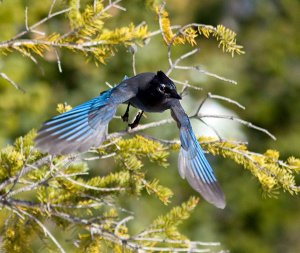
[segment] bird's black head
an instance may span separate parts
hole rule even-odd
[[[155,86],[156,92],[159,96],[167,98],[172,98],[181,99],[181,97],[177,92],[176,87],[171,79],[168,78],[162,71],[158,71],[156,75],[152,81]]]

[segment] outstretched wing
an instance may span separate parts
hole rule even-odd
[[[42,128],[38,132],[35,142],[36,142],[36,147],[43,151],[52,154],[66,154],[76,152],[82,152],[87,150],[92,146],[97,147],[103,142],[106,136],[106,130],[109,122],[115,114],[118,105],[128,100],[137,94],[134,87],[132,87],[124,80],[121,84],[109,90],[102,93],[97,97],[75,107],[69,111],[54,117],[43,124]]]
[[[179,172],[182,178],[186,178],[190,185],[198,192],[209,202],[219,208],[224,208],[226,204],[225,201],[224,195],[217,181],[213,171],[210,165],[205,157],[203,152],[193,132],[189,119],[178,100],[172,101],[171,110],[172,117],[175,119],[180,130],[181,147],[178,160],[178,164]]]

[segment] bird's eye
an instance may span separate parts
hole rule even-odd
[[[161,84],[161,86],[160,84],[158,88],[160,92],[165,92],[165,86],[166,88],[165,84]]]

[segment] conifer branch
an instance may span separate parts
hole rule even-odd
[[[47,219],[64,230],[73,225],[79,230],[87,233],[87,237],[72,238],[72,242],[85,252],[87,244],[90,252],[104,244],[111,250],[143,252],[147,251],[176,252],[204,252],[217,251],[220,244],[189,240],[179,232],[178,226],[187,218],[198,203],[198,199],[192,197],[180,206],[174,208],[168,213],[155,219],[148,227],[135,234],[129,232],[128,221],[135,222],[134,213],[120,206],[117,198],[138,197],[144,192],[155,196],[164,204],[168,204],[172,195],[171,190],[160,184],[157,179],[148,179],[143,167],[145,158],[160,167],[167,167],[170,150],[180,149],[180,140],[166,140],[139,133],[144,130],[172,123],[174,119],[168,118],[154,122],[143,124],[135,128],[109,134],[106,143],[85,153],[67,156],[46,156],[35,149],[33,141],[36,133],[30,132],[25,136],[17,139],[14,144],[0,150],[0,211],[8,209],[4,228],[7,232],[0,238],[5,252],[11,252],[12,245],[28,245],[29,234],[24,233],[24,224],[29,224],[29,231],[44,231],[39,236],[44,242],[48,237],[60,252],[64,252],[63,247],[46,226]],[[243,54],[242,47],[236,44],[236,34],[222,25],[212,26],[195,23],[180,26],[172,25],[164,4],[157,8],[159,30],[149,31],[145,21],[136,26],[132,24],[110,30],[104,29],[106,21],[110,16],[108,12],[113,8],[126,11],[120,4],[121,0],[109,1],[105,6],[102,1],[94,0],[92,4],[79,8],[79,1],[70,1],[68,8],[53,13],[58,1],[52,0],[46,17],[30,25],[29,7],[24,8],[25,29],[9,40],[0,42],[0,52],[6,55],[15,50],[39,66],[36,56],[45,57],[45,52],[50,51],[55,53],[58,70],[62,72],[62,64],[60,58],[61,49],[68,49],[73,51],[83,53],[85,57],[94,57],[96,61],[102,63],[116,52],[116,47],[121,45],[129,49],[132,54],[132,70],[135,75],[138,64],[136,63],[137,46],[142,46],[156,35],[161,35],[166,44],[166,58],[169,64],[167,75],[177,70],[192,70],[236,85],[235,81],[204,70],[200,65],[181,65],[182,61],[199,53],[199,48],[194,48],[174,59],[172,51],[176,45],[188,44],[192,47],[197,46],[197,36],[212,37],[218,41],[218,46],[225,52],[232,54]],[[262,154],[249,151],[246,142],[228,140],[219,134],[215,128],[206,124],[202,118],[211,117],[236,121],[250,128],[263,132],[271,137],[275,138],[269,131],[234,116],[201,114],[200,110],[209,98],[221,100],[233,104],[242,109],[246,108],[234,99],[208,93],[199,106],[197,112],[189,118],[196,118],[215,131],[218,138],[201,137],[199,140],[205,152],[232,160],[252,173],[258,180],[265,192],[272,196],[280,189],[296,195],[300,190],[295,181],[295,176],[300,170],[300,160],[291,156],[286,161],[280,160],[278,151],[268,150]],[[39,31],[43,25],[62,14],[67,14],[71,28],[63,33],[48,34],[48,31]],[[89,166],[102,166],[102,164],[88,162],[112,157],[118,167],[118,171],[102,176],[94,176],[90,171]],[[173,80],[182,86],[182,94],[188,89],[202,89],[185,81]],[[0,77],[12,84],[15,88],[23,90],[5,74],[0,72]],[[60,104],[57,109],[61,113],[71,108],[66,104]],[[41,35],[36,39],[29,39],[32,33]],[[24,197],[28,193],[36,197],[29,200]],[[122,138],[128,134],[131,138]]]
[[[26,216],[27,216],[32,220],[36,222],[41,228],[43,232],[44,232],[46,236],[50,236],[49,237],[56,246],[61,253],[66,253],[66,252],[57,240],[47,228],[42,222],[33,215],[32,215],[24,210],[21,209],[17,210]]]
[[[91,22],[99,17],[108,11],[112,8],[116,8],[121,9],[123,8],[117,4],[123,0],[116,0],[114,1],[109,1],[109,4],[100,11],[99,12],[95,12],[95,15],[91,18]],[[73,35],[77,33],[84,28],[84,25],[81,25],[62,35],[60,38],[62,40]],[[96,4],[94,2],[94,9]]]
[[[196,70],[201,73],[206,75],[211,76],[229,83],[236,84],[236,81],[214,74],[207,71],[202,70],[199,66],[179,66],[178,64],[181,60],[186,58],[194,54],[200,50],[197,49],[193,50],[179,57],[173,62],[171,55],[171,50],[173,45],[179,44],[183,44],[188,43],[192,46],[195,46],[197,44],[195,38],[198,36],[194,28],[198,29],[200,36],[202,32],[208,39],[210,32],[220,41],[219,46],[222,45],[223,51],[230,52],[233,57],[235,52],[239,54],[244,53],[241,46],[236,45],[235,33],[228,29],[223,26],[219,26],[215,27],[197,23],[191,23],[180,27],[175,34],[173,33],[168,16],[168,13],[164,10],[165,4],[161,4],[156,10],[158,15],[160,30],[160,34],[162,34],[163,38],[166,43],[168,47],[168,54],[167,52],[169,67],[167,74],[171,74],[174,69],[181,69],[185,70],[192,69]]]

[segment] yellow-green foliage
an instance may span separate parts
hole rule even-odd
[[[241,54],[245,52],[241,49],[244,48],[240,45],[236,45],[236,33],[222,25],[217,25],[217,27],[209,26],[198,26],[198,30],[199,34],[203,34],[207,39],[211,36],[215,37],[219,43],[219,47],[221,47],[224,53],[225,52],[231,53],[231,55],[234,56],[234,53]]]
[[[299,188],[296,184],[295,179],[295,174],[299,172],[300,168],[300,160],[293,157],[288,158],[286,162],[279,159],[279,152],[275,150],[268,150],[263,154],[255,153],[248,150],[246,145],[228,141],[217,141],[211,138],[199,138],[200,142],[204,142],[202,146],[212,154],[222,156],[222,157],[231,159],[238,164],[242,165],[246,169],[250,171],[259,181],[265,193],[271,195],[278,193],[278,189],[281,188],[285,191],[287,191],[291,194],[296,194],[299,192]]]
[[[144,189],[149,194],[154,194],[165,204],[169,203],[172,192],[167,188],[159,184],[157,179],[148,180],[143,166],[146,160],[157,164],[157,166],[166,167],[169,150],[178,149],[180,145],[165,146],[158,142],[150,140],[138,135],[128,139],[114,139],[91,153],[100,157],[112,154],[120,168],[118,172],[112,172],[105,176],[89,176],[89,166],[78,155],[49,157],[42,154],[33,147],[33,139],[36,133],[32,130],[28,135],[18,138],[12,146],[8,146],[0,151],[0,176],[1,208],[0,217],[8,222],[2,225],[6,232],[3,241],[3,252],[21,252],[19,245],[29,245],[31,233],[22,233],[30,220],[31,232],[35,231],[40,234],[41,228],[37,221],[42,223],[48,218],[58,226],[65,229],[71,225],[77,226],[80,247],[87,252],[94,252],[112,249],[116,252],[122,252],[122,240],[132,240],[126,222],[122,222],[126,213],[111,200],[116,197],[139,196]],[[212,154],[231,159],[251,172],[259,181],[266,193],[270,195],[280,188],[293,194],[298,192],[298,187],[295,183],[295,175],[300,169],[300,160],[292,157],[285,162],[279,160],[279,152],[274,150],[268,150],[263,154],[259,154],[248,151],[244,144],[228,141],[220,141],[213,138],[202,137],[198,140],[202,143],[203,148]],[[169,238],[176,247],[188,247],[189,241],[178,231],[178,225],[187,218],[198,203],[198,199],[192,197],[189,201],[173,209],[166,215],[158,217],[149,228],[151,232],[147,233],[146,238],[152,237]],[[135,247],[161,247],[162,240],[153,241],[139,240]],[[102,235],[96,241],[90,235],[84,236],[82,229],[88,231],[95,229]],[[42,233],[41,237],[47,246],[55,247],[47,235]],[[19,217],[12,213],[12,209],[23,217],[24,221],[20,222]],[[64,110],[66,106],[59,106]]]
[[[159,180],[154,180],[150,182],[144,180],[145,173],[140,171],[143,166],[143,158],[147,158],[149,161],[157,163],[159,166],[166,167],[168,166],[167,159],[169,153],[166,148],[161,143],[150,140],[138,135],[134,137],[129,139],[120,139],[115,142],[115,145],[111,145],[108,149],[104,150],[98,150],[103,154],[111,153],[113,152],[117,154],[114,157],[117,163],[122,167],[130,172],[134,181],[132,185],[135,192],[139,192],[142,187],[145,187],[148,193],[155,193],[162,202],[166,204],[168,203],[172,193],[169,189],[159,184]],[[136,183],[140,182],[140,184]]]
[[[156,7],[156,11],[159,15],[160,27],[162,31],[164,40],[168,44],[184,44],[188,43],[193,46],[197,45],[196,38],[199,35],[204,35],[207,39],[211,36],[215,37],[218,42],[219,40],[219,48],[220,46],[224,52],[229,52],[233,57],[235,53],[239,54],[243,54],[242,46],[236,44],[236,33],[222,25],[215,27],[209,25],[197,24],[187,25],[180,29],[175,35],[172,30],[168,12],[161,6]]]
[[[87,5],[86,4],[82,11],[79,5],[79,1],[75,0],[71,0],[69,3],[70,9],[67,13],[69,19],[71,30],[63,34],[61,33],[53,33],[46,35],[40,35],[36,40],[20,39],[5,42],[0,45],[0,53],[6,55],[16,50],[26,57],[32,58],[34,54],[45,58],[45,53],[54,49],[55,48],[65,48],[73,51],[77,51],[82,53],[86,56],[95,58],[96,62],[105,63],[105,59],[114,55],[118,45],[128,46],[134,44],[143,46],[143,41],[148,35],[147,25],[142,25],[136,26],[132,23],[126,26],[111,29],[105,28],[105,24],[106,20],[112,17],[104,6],[102,0],[97,1],[93,4]]]
[[[40,157],[40,153],[35,150],[32,150],[33,140],[33,136],[35,136],[35,131],[30,131],[25,137],[21,137],[16,140],[14,146],[8,146],[0,150],[0,182],[5,180],[11,177],[16,175],[24,165],[25,162],[31,162],[36,159]]]
[[[160,184],[158,179],[148,179],[145,165],[148,161],[162,167],[168,167],[169,150],[178,149],[179,145],[168,146],[137,135],[127,139],[123,138],[111,140],[87,155],[87,159],[91,155],[101,158],[112,156],[118,166],[118,171],[114,171],[104,176],[94,176],[90,174],[90,164],[79,155],[61,156],[51,156],[41,153],[34,148],[35,131],[31,131],[26,136],[18,138],[15,143],[0,150],[0,204],[1,250],[5,252],[30,252],[31,238],[34,230],[48,248],[58,251],[56,243],[47,232],[47,221],[63,231],[71,227],[75,230],[71,241],[76,241],[79,252],[131,252],[144,247],[166,246],[179,248],[188,246],[188,239],[178,231],[178,225],[188,217],[199,201],[193,196],[179,207],[175,207],[167,214],[159,217],[140,235],[137,241],[130,231],[126,223],[132,218],[127,210],[122,209],[116,201],[120,198],[138,197],[144,192],[156,196],[163,204],[168,204],[172,195],[171,190]],[[7,55],[15,50],[34,61],[33,56],[45,57],[46,52],[63,48],[82,53],[86,56],[91,56],[102,63],[116,52],[118,44],[126,47],[135,44],[142,46],[143,40],[149,37],[147,25],[130,25],[108,29],[106,24],[112,17],[105,7],[103,1],[93,1],[94,4],[79,6],[79,0],[69,0],[70,10],[67,15],[71,29],[63,34],[59,32],[50,32],[32,39],[25,39],[21,36],[14,39],[0,43],[0,53]],[[295,174],[300,171],[300,159],[289,157],[286,162],[280,160],[279,151],[267,150],[263,155],[248,150],[246,145],[231,141],[219,141],[212,138],[203,137],[199,139],[204,149],[215,155],[230,159],[251,172],[258,180],[267,194],[272,195],[281,188],[291,194],[298,194],[299,188],[295,182]],[[156,10],[159,16],[160,29],[167,45],[184,44],[197,45],[196,39],[200,34],[207,38],[214,37],[224,52],[243,54],[242,47],[236,44],[236,33],[220,25],[215,27],[199,24],[192,24],[184,26],[176,33],[172,31],[168,12],[159,6]],[[62,113],[72,108],[66,104],[58,104],[57,111]],[[102,163],[97,163],[92,165],[100,172]],[[170,245],[166,239],[181,240]],[[140,239],[154,239],[149,241]]]
[[[182,204],[181,206],[175,207],[167,214],[159,217],[154,221],[151,227],[157,229],[161,228],[166,229],[179,225],[183,220],[188,219],[192,210],[196,207],[199,201],[199,199],[194,197],[191,197],[187,202]]]
[[[142,166],[142,158],[148,158],[152,162],[156,162],[163,167],[168,166],[167,159],[169,153],[165,147],[161,143],[150,140],[138,135],[134,137],[129,139],[121,139],[116,142],[115,151],[118,154],[114,157],[118,162],[125,163],[129,168],[133,170],[138,169]]]
[[[156,8],[156,12],[157,12],[159,16],[160,28],[162,30],[162,34],[164,39],[167,44],[173,43],[174,45],[179,44],[184,44],[187,42],[192,45],[196,45],[197,44],[195,40],[197,36],[197,31],[190,27],[187,28],[179,34],[174,34],[171,28],[171,25],[168,12],[161,7],[163,6],[157,6]]]
[[[84,245],[84,247],[81,247],[81,250],[77,252],[82,252],[82,248],[84,249],[84,252],[89,253],[99,253],[103,252],[101,245],[102,239],[100,236],[96,236],[93,238],[89,238],[88,242]]]
[[[16,151],[10,147],[6,147],[0,154],[1,168],[0,175],[0,179],[3,180],[10,177],[10,176],[14,175],[19,171],[23,164],[24,157],[21,153]]]
[[[81,14],[80,8],[78,0],[71,0],[70,3],[71,10],[68,13],[68,17],[70,21],[70,24],[73,29],[77,29],[81,31],[77,31],[85,35],[90,36],[95,34],[97,28],[98,29],[102,29],[104,22],[103,20],[110,17],[110,15],[104,11],[103,1],[96,1],[96,5],[86,5],[84,10]]]
[[[274,194],[278,194],[278,190],[281,188],[293,195],[299,193],[299,187],[296,185],[295,178],[300,169],[300,159],[289,157],[286,162],[279,159],[279,152],[275,150],[268,150],[263,154],[252,152],[248,150],[246,145],[233,141],[220,141],[215,138],[209,137],[201,137],[198,139],[201,144],[201,146],[211,154],[217,156],[221,156],[225,158],[231,159],[238,164],[242,165],[246,169],[250,171],[259,181],[264,192],[265,193],[270,196],[274,196]],[[176,150],[180,147],[176,144],[171,146],[171,149]]]
[[[59,103],[57,106],[56,111],[59,113],[63,113],[68,111],[72,109],[72,106],[69,105],[65,103]]]
[[[1,239],[0,251],[18,253],[31,253],[32,251],[30,247],[30,245],[29,240],[32,234],[33,230],[29,222],[27,225],[24,220],[20,219],[21,218],[16,215],[11,213],[11,214],[4,226],[1,229],[1,235],[3,236]]]
[[[190,217],[191,213],[195,208],[197,205],[199,201],[199,199],[194,197],[190,197],[190,199],[184,203],[181,204],[181,206],[174,207],[173,209],[166,214],[158,217],[158,218],[154,220],[150,227],[151,230],[156,231],[158,230],[161,231],[161,234],[168,238],[175,240],[186,240],[187,238],[178,231],[178,227],[182,222]],[[154,243],[151,243],[151,246],[157,246],[155,241]]]
[[[145,138],[138,135],[133,138],[129,139],[121,139],[117,142],[115,147],[117,147],[115,151],[118,154],[114,157],[118,163],[124,166],[131,171],[135,171],[141,169],[143,165],[142,158],[148,158],[152,162],[156,163],[163,167],[168,166],[167,157],[169,154],[165,147],[161,144]],[[168,204],[170,197],[174,194],[166,187],[160,185],[158,180],[154,180],[150,182],[143,180],[145,174],[140,172],[138,173],[134,173],[137,180],[141,182],[145,186],[148,193],[154,193],[163,203]]]
[[[148,181],[145,177],[145,172],[141,171],[142,166],[146,159],[166,168],[168,152],[161,144],[139,136],[129,139],[114,140],[116,145],[109,145],[104,149],[99,150],[100,157],[103,153],[115,152],[116,162],[120,165],[121,170],[102,177],[98,176],[85,176],[89,171],[88,165],[76,156],[60,156],[52,157],[42,154],[32,146],[36,131],[31,131],[28,135],[18,138],[13,145],[0,150],[0,172],[1,178],[0,183],[1,201],[2,205],[0,215],[4,219],[10,221],[5,226],[6,232],[3,247],[4,252],[21,252],[20,244],[27,245],[30,241],[30,233],[20,233],[25,229],[26,220],[30,220],[36,227],[30,231],[42,230],[37,221],[42,223],[46,219],[50,219],[58,226],[64,228],[76,224],[84,227],[90,219],[93,220],[95,216],[100,217],[99,229],[123,238],[129,238],[128,229],[125,224],[116,225],[123,215],[121,210],[112,201],[112,196],[140,195],[142,190],[146,189],[149,194],[155,194],[164,204],[168,203],[172,193],[168,188],[159,185],[158,180]],[[103,238],[98,242],[90,238],[88,246],[82,241],[82,247],[91,252],[102,247],[106,247],[121,250],[120,245]],[[19,218],[14,219],[10,210],[21,210],[24,217],[24,222],[20,223]],[[41,233],[41,237],[46,245],[55,247],[45,233]],[[66,106],[60,105],[58,111],[65,111]],[[31,220],[33,215],[37,220]],[[5,208],[9,211],[4,212]]]

